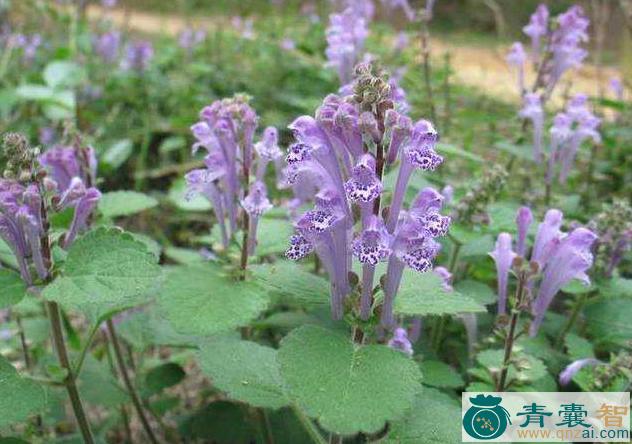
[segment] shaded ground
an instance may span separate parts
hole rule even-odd
[[[476,88],[495,98],[506,101],[518,101],[519,97],[516,84],[516,74],[510,71],[505,61],[505,55],[508,49],[506,45],[492,45],[456,43],[436,37],[432,37],[431,52],[437,60],[446,53],[450,53],[455,78],[459,83]],[[175,36],[189,23],[183,17],[156,14],[138,11],[113,10],[106,13],[107,18],[117,25],[138,32],[151,34],[162,33]],[[619,76],[618,70],[610,67],[603,67],[601,77],[594,66],[586,65],[577,72],[565,77],[567,81],[557,91],[558,96],[553,98],[554,102],[561,103],[561,95],[565,93],[583,92],[592,95],[598,95],[600,83],[604,91],[608,91],[607,83],[612,76]],[[210,29],[218,25],[217,18],[205,17],[196,17],[193,21],[194,25]],[[88,16],[92,19],[104,18],[104,11],[95,5],[88,9]],[[533,78],[533,73],[527,73],[527,85]]]

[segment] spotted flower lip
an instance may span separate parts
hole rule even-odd
[[[248,194],[241,202],[242,206],[249,215],[258,217],[273,207],[268,198],[267,197],[267,188],[263,182],[257,181],[252,184]]]
[[[380,262],[386,261],[392,252],[391,246],[392,240],[392,236],[387,231],[383,221],[379,217],[372,215],[365,227],[352,243],[352,251],[354,256],[363,264],[376,265]]]
[[[371,154],[366,154],[361,157],[356,165],[353,169],[351,178],[344,184],[345,191],[349,201],[366,203],[371,202],[379,197],[383,190],[383,185],[375,173],[375,160]]]
[[[288,259],[296,261],[301,259],[312,253],[314,249],[313,244],[306,239],[303,235],[299,234],[293,234],[290,239],[290,245],[286,251],[285,255]]]
[[[506,314],[507,297],[508,283],[509,275],[513,261],[517,255],[512,248],[512,239],[510,233],[500,233],[496,242],[495,249],[489,253],[495,262],[497,271],[498,291],[498,314]]]

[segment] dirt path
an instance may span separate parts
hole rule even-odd
[[[451,59],[456,80],[460,83],[477,88],[489,95],[503,100],[518,101],[516,74],[510,71],[504,59],[508,49],[506,45],[470,45],[450,43],[444,39],[433,37],[431,48],[433,55],[438,60],[448,51],[451,55]],[[186,22],[184,18],[136,11],[115,10],[106,12],[105,16],[119,26],[128,28],[135,31],[149,34],[162,33],[175,36],[184,28]],[[558,95],[552,99],[559,104],[561,91],[581,92],[596,96],[598,92],[598,72],[594,66],[585,66],[577,72],[564,77],[565,84],[557,89]],[[217,26],[217,21],[208,17],[197,17],[192,21],[194,25],[209,29]],[[603,69],[602,80],[604,91],[608,91],[607,83],[611,77],[619,75],[618,71],[609,67]],[[91,6],[87,12],[90,19],[99,19],[104,17],[104,11],[96,6]],[[534,73],[527,73],[527,82],[531,81]]]

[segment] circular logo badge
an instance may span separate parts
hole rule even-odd
[[[482,440],[490,440],[500,437],[505,431],[510,422],[508,412],[499,404],[502,399],[489,397],[487,398],[470,398],[474,405],[468,409],[463,418],[463,427],[467,434],[474,438]]]

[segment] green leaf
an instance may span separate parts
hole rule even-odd
[[[341,434],[352,434],[360,431],[372,433],[381,429],[385,423],[402,417],[410,407],[421,386],[421,374],[417,365],[408,356],[382,345],[357,346],[341,334],[315,326],[305,326],[291,332],[282,341],[278,356],[282,376],[288,390],[288,396],[294,401],[310,416],[316,418],[323,427],[329,431]]]
[[[158,294],[158,303],[173,326],[175,330],[185,334],[202,335],[210,335],[232,329],[246,324],[257,317],[268,306],[268,297],[265,291],[252,282],[235,281],[227,277],[217,265],[209,264],[176,267],[170,271],[163,286]]]
[[[3,239],[0,238],[0,262],[9,265],[14,268],[18,269],[18,265],[13,252],[9,246],[5,243]]]
[[[123,139],[114,142],[105,152],[101,157],[102,162],[114,169],[118,168],[129,159],[133,151],[133,142],[128,139]]]
[[[2,309],[19,303],[23,298],[26,292],[26,287],[19,274],[10,270],[4,268],[0,268],[0,309]]]
[[[546,375],[547,373],[546,366],[539,359],[524,353],[514,353],[512,360],[513,364],[509,368],[507,381],[510,381],[515,379],[517,383],[524,383],[530,381],[534,381]],[[492,372],[498,372],[501,370],[504,357],[504,350],[496,349],[490,349],[479,352],[476,357],[477,361],[487,369]]]
[[[464,259],[475,257],[487,256],[494,248],[494,239],[491,235],[487,234],[483,234],[478,236],[477,238],[466,243],[462,247],[460,251],[460,257]]]
[[[25,100],[42,101],[49,101],[53,99],[54,95],[54,91],[50,88],[42,85],[30,84],[25,84],[16,88],[16,92],[18,97]]]
[[[466,279],[468,280],[459,281],[454,287],[456,291],[471,298],[481,305],[488,305],[497,302],[497,296],[494,290],[486,284],[477,281]]]
[[[52,88],[58,88],[62,87],[67,88],[71,88],[76,86],[83,81],[86,75],[85,71],[81,66],[74,62],[68,61],[53,61],[48,63],[43,72],[43,78],[47,85]]]
[[[175,386],[183,380],[186,376],[184,369],[176,363],[172,362],[169,362],[150,369],[145,378],[145,384],[146,388],[149,392],[147,395],[157,394],[167,388]]]
[[[293,227],[289,221],[281,219],[263,217],[260,221],[257,233],[257,239],[258,243],[255,252],[257,256],[265,256],[284,252],[288,247],[290,238],[294,231]]]
[[[616,277],[599,283],[599,293],[605,297],[614,298],[621,297],[632,298],[632,279],[623,278],[621,277]]]
[[[206,261],[202,255],[199,250],[195,250],[186,248],[174,247],[167,247],[164,252],[166,257],[172,261],[178,264],[187,265],[202,263]]]
[[[390,433],[382,443],[387,444],[451,444],[461,442],[460,424],[461,420],[461,408],[459,403],[447,395],[437,390],[425,387],[422,392],[416,396],[412,409],[406,418],[392,423]]]
[[[573,279],[566,285],[562,289],[565,293],[574,294],[582,294],[587,293],[593,290],[595,288],[591,285],[587,285],[583,282],[577,279]]]
[[[107,218],[113,218],[122,216],[126,216],[138,213],[154,207],[158,205],[158,201],[152,197],[142,193],[131,191],[116,191],[103,194],[98,206],[101,213]]]
[[[505,201],[500,202],[495,202],[488,206],[488,212],[491,221],[490,225],[494,232],[506,232],[513,233],[516,229],[516,216],[517,212],[520,207],[520,203]]]
[[[533,162],[533,153],[532,149],[530,145],[517,145],[507,141],[499,141],[494,144],[494,148],[512,155],[523,161]]]
[[[565,344],[567,351],[568,356],[573,360],[576,360],[586,358],[590,358],[594,357],[593,345],[590,341],[573,333],[568,333],[565,337]]]
[[[330,286],[327,280],[305,270],[302,266],[295,262],[287,260],[280,260],[272,264],[253,265],[250,269],[255,279],[260,282],[261,286],[273,294],[288,300],[297,302],[302,306],[324,305],[329,303]]]
[[[103,361],[99,361],[90,354],[88,354],[85,359],[78,382],[78,386],[82,397],[87,403],[107,407],[115,407],[130,401],[129,397],[123,389],[109,367],[107,360]]]
[[[247,443],[256,442],[256,438],[257,430],[247,410],[246,406],[239,405],[226,401],[219,401],[208,405],[187,418],[178,428],[180,434],[190,439],[196,439],[206,442],[217,444],[226,444]]]
[[[443,143],[439,143],[436,148],[439,153],[440,154],[452,156],[456,156],[478,163],[484,163],[485,159],[471,152],[467,151],[462,148],[455,145]]]
[[[632,336],[632,324],[629,319],[632,319],[632,299],[624,298],[606,299],[587,306],[585,310],[588,331],[595,342],[599,344],[605,343],[619,345],[623,346]]]
[[[100,228],[90,232],[75,242],[70,249],[60,277],[47,286],[43,293],[45,299],[59,302],[64,308],[80,310],[94,321],[99,321],[114,313],[146,302],[150,299],[152,291],[160,284],[161,272],[157,257],[147,250],[146,246],[121,230],[112,228]]]
[[[194,337],[183,335],[175,331],[169,322],[158,313],[153,305],[142,311],[127,314],[117,328],[118,333],[130,344],[135,348],[139,350],[144,350],[152,346],[189,347],[193,347],[196,341]]]
[[[450,292],[443,290],[441,277],[433,273],[418,273],[407,269],[404,273],[398,294],[395,300],[394,311],[398,314],[419,316],[424,315],[433,315],[475,312],[484,312],[485,308],[473,299],[469,297],[454,291]]]
[[[423,383],[426,385],[441,388],[454,388],[463,387],[465,383],[461,375],[450,366],[440,361],[432,360],[425,360],[420,365],[423,376]]]
[[[0,429],[8,425],[25,420],[31,415],[41,411],[46,407],[46,394],[44,389],[38,384],[26,378],[22,378],[11,364],[4,358],[0,355]]]
[[[287,405],[288,401],[285,395],[277,361],[277,350],[251,342],[228,337],[221,337],[201,344],[198,357],[202,370],[212,380],[213,386],[227,393],[230,398],[250,404],[254,406],[276,409]]]

